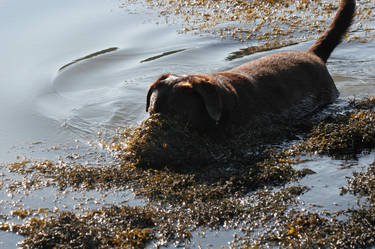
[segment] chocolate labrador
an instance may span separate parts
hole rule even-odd
[[[243,125],[253,121],[272,117],[294,119],[298,119],[312,113],[335,100],[339,93],[326,67],[327,60],[334,49],[342,40],[352,22],[355,12],[355,0],[341,0],[336,15],[328,28],[307,51],[292,51],[275,53],[246,63],[224,72],[218,72],[210,74],[201,74],[179,75],[169,73],[162,76],[150,85],[147,97],[147,104],[146,111],[153,113],[161,113],[169,115],[181,115],[192,127],[202,131],[207,131],[227,129],[235,125]]]

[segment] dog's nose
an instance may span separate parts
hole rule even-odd
[[[153,105],[150,105],[147,111],[148,112],[151,114],[154,113],[156,113],[155,109]]]

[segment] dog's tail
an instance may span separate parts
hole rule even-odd
[[[308,50],[308,52],[311,52],[315,54],[319,57],[326,63],[330,55],[334,49],[342,40],[345,34],[349,28],[353,20],[355,13],[355,4],[356,6],[355,0],[341,0],[336,14],[332,22],[328,28]]]

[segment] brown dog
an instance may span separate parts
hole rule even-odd
[[[334,49],[341,41],[352,22],[355,11],[355,0],[341,0],[337,13],[332,23],[319,39],[306,51],[295,51],[275,53],[241,65],[228,71],[213,73],[208,75],[194,74],[181,76],[172,74],[164,74],[150,86],[147,97],[147,104],[146,111],[153,113],[177,114],[183,116],[192,127],[202,131],[207,131],[227,129],[233,125],[241,125],[249,123],[250,121],[272,117],[297,119],[309,114],[326,105],[333,102],[339,94],[331,77],[326,67],[327,60]]]

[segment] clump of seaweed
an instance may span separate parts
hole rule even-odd
[[[123,161],[131,161],[137,164],[137,167],[161,169],[164,168],[190,168],[196,166],[202,166],[211,164],[217,162],[214,157],[219,157],[220,151],[215,151],[215,144],[206,137],[202,136],[195,132],[190,132],[182,120],[161,115],[162,114],[154,114],[147,119],[138,127],[123,130],[116,139],[110,146]]]
[[[279,248],[366,248],[374,244],[375,226],[373,225],[375,220],[374,212],[374,208],[369,209],[351,210],[343,212],[337,213],[329,217],[318,213],[297,211],[293,209],[288,212],[282,217],[277,217],[276,225],[272,230],[255,239],[243,238],[236,241],[236,245],[240,247],[249,246],[258,247],[263,245],[276,246]],[[348,218],[345,220],[337,218],[340,215],[344,215]]]
[[[162,169],[162,168],[177,169],[192,168],[199,169],[205,166],[215,165],[218,169],[221,165],[232,166],[243,161],[247,163],[252,159],[256,161],[263,158],[270,145],[277,144],[286,139],[295,138],[295,134],[297,125],[284,124],[256,125],[249,128],[242,128],[237,131],[235,136],[226,136],[218,140],[190,129],[186,125],[181,119],[160,114],[153,114],[138,126],[131,128],[126,128],[118,133],[114,140],[107,146],[123,161],[132,161],[139,167]]]
[[[60,190],[64,190],[67,188],[71,188],[75,190],[80,190],[84,189],[87,191],[95,189],[108,189],[112,188],[125,187],[128,182],[136,175],[134,167],[113,164],[106,167],[105,166],[101,167],[84,165],[79,163],[60,161],[57,162],[49,160],[33,161],[27,159],[20,162],[10,163],[9,168],[10,172],[14,172],[20,174],[29,176],[33,179],[37,179],[38,180],[29,181],[26,187],[29,189],[52,185],[58,186]],[[50,180],[44,183],[40,180],[44,178]]]
[[[367,169],[365,172],[354,172],[352,177],[347,180],[348,182],[348,186],[343,188],[342,189],[342,194],[349,192],[350,193],[362,196],[367,196],[371,205],[375,207],[375,162],[373,162]]]
[[[134,208],[126,206],[121,207],[114,206],[93,211],[80,215],[67,211],[58,213],[54,216],[41,218],[31,218],[23,224],[12,224],[2,223],[0,229],[13,231],[27,237],[20,245],[24,248],[127,248],[144,248],[147,242],[154,238],[153,230],[154,224],[152,218],[153,214],[152,211],[142,208]]]
[[[332,156],[341,157],[353,156],[367,149],[371,149],[375,147],[375,112],[372,110],[356,110],[344,115],[338,115],[332,118],[330,118],[318,124],[312,131],[308,140],[299,145],[299,149],[320,154],[327,154]]]
[[[349,101],[349,105],[354,108],[357,109],[361,109],[365,110],[374,109],[375,107],[375,96],[366,96],[368,97],[357,99],[358,98],[354,98],[350,100]]]
[[[205,183],[230,182],[237,186],[236,191],[246,185],[246,191],[269,184],[275,185],[284,183],[290,180],[299,173],[290,166],[298,162],[288,158],[287,154],[274,149],[270,149],[270,145],[284,140],[291,137],[296,128],[281,125],[253,128],[241,133],[237,136],[227,137],[221,141],[214,140],[210,137],[201,135],[190,130],[180,120],[157,114],[153,114],[139,126],[132,129],[127,129],[120,133],[109,146],[114,153],[124,162],[131,162],[136,168],[167,169],[171,172],[176,172],[182,174],[191,174],[191,179]],[[159,179],[166,179],[164,176]]]

